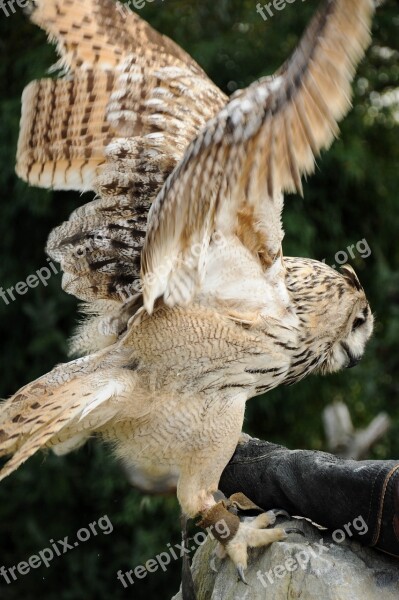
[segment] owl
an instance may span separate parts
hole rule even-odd
[[[358,364],[373,330],[373,317],[363,289],[353,269],[346,265],[340,273],[318,261],[283,256],[283,193],[302,192],[301,177],[313,171],[316,157],[338,134],[337,124],[350,107],[351,80],[369,42],[374,5],[372,0],[325,0],[290,59],[272,77],[265,77],[228,98],[211,82],[195,61],[169,39],[156,32],[131,11],[123,11],[111,0],[34,0],[30,10],[31,20],[46,31],[60,54],[57,76],[30,83],[23,93],[16,173],[31,185],[60,190],[94,191],[95,199],[77,209],[49,235],[47,254],[62,265],[64,290],[82,300],[87,318],[72,340],[71,351],[80,356],[27,385],[0,406],[0,456],[12,455],[0,473],[2,480],[40,449],[51,448],[60,455],[77,448],[94,434],[111,443],[115,455],[127,465],[158,478],[178,473],[177,496],[184,514],[191,518],[200,516],[203,527],[214,527],[223,519],[230,534],[219,538],[219,555],[228,555],[244,580],[248,548],[283,540],[288,532],[273,526],[275,513],[268,511],[249,523],[238,519],[236,508],[251,507],[250,500],[236,494],[227,500],[218,491],[219,479],[240,438],[247,400],[283,384],[292,384],[312,373],[331,373]]]

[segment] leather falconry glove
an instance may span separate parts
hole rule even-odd
[[[342,529],[346,523],[365,523],[367,527],[352,528],[352,537],[361,543],[399,558],[399,460],[358,461],[341,459],[324,452],[305,450],[293,450],[268,442],[250,438],[238,445],[234,455],[222,474],[219,489],[228,497],[234,493],[241,492],[264,510],[277,506],[293,515],[303,516],[331,530]]]

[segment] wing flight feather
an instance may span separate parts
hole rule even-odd
[[[314,171],[315,159],[323,148],[327,148],[338,134],[338,122],[350,107],[351,83],[357,65],[370,41],[370,24],[374,9],[373,0],[326,0],[314,18],[292,56],[274,76],[261,79],[233,96],[224,108],[205,127],[191,144],[182,160],[163,187],[151,209],[142,260],[142,275],[145,307],[151,313],[156,299],[162,295],[169,305],[188,302],[200,291],[204,276],[204,250],[201,254],[202,261],[189,259],[195,245],[212,249],[214,233],[238,240],[249,250],[266,274],[274,263],[281,264],[281,245],[283,234],[280,217],[282,206],[281,192],[302,192],[301,175]]]
[[[50,256],[60,262],[64,273],[63,286],[66,291],[86,301],[107,300],[120,301],[137,292],[140,276],[140,258],[149,207],[168,176],[182,157],[189,143],[204,125],[226,103],[226,97],[207,77],[197,63],[170,39],[158,33],[131,11],[121,11],[113,0],[35,0],[30,19],[48,32],[49,38],[57,44],[63,76],[31,83],[24,92],[16,168],[18,175],[32,185],[61,190],[95,191],[99,198],[74,212],[70,219],[51,233],[47,249]]]

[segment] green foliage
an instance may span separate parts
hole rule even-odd
[[[305,199],[288,197],[283,221],[286,229],[285,254],[321,258],[333,265],[336,253],[365,238],[372,251],[370,258],[362,259],[357,251],[352,263],[358,272],[376,314],[376,333],[361,364],[355,370],[326,378],[310,378],[291,388],[282,388],[249,402],[245,429],[255,435],[293,447],[324,449],[321,410],[330,402],[343,399],[350,406],[356,427],[365,426],[379,410],[386,410],[394,420],[391,432],[374,451],[375,458],[396,457],[399,453],[398,351],[399,323],[399,263],[397,189],[399,185],[398,124],[382,101],[386,93],[399,87],[398,38],[399,23],[395,0],[390,1],[381,9],[374,25],[374,43],[361,66],[355,87],[354,109],[343,124],[341,138],[318,162],[318,171],[305,186]],[[1,564],[9,568],[49,545],[49,539],[74,538],[79,529],[107,514],[115,527],[111,535],[100,534],[54,561],[48,569],[41,567],[7,586],[0,576],[0,597],[9,600],[38,598],[72,600],[135,598],[170,598],[178,586],[180,565],[177,560],[165,574],[161,571],[125,590],[116,578],[117,571],[131,569],[164,550],[167,543],[179,543],[178,507],[174,498],[149,499],[132,490],[106,448],[92,442],[77,453],[63,458],[37,456],[0,486],[0,514]],[[33,79],[42,76],[55,59],[54,50],[45,43],[45,36],[19,13],[6,18],[0,10],[1,89],[0,94],[0,187],[2,196],[0,230],[0,284],[5,290],[47,264],[43,248],[49,231],[86,200],[73,193],[52,193],[28,187],[13,174],[22,88]],[[158,29],[172,37],[193,55],[222,89],[229,93],[278,67],[294,47],[317,2],[295,2],[266,22],[256,13],[254,0],[201,0],[168,0],[147,5],[142,14]],[[7,305],[0,298],[0,336],[3,341],[1,395],[5,397],[66,358],[66,341],[75,324],[77,301],[60,290],[60,275]]]

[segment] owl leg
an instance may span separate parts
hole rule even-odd
[[[249,547],[261,547],[286,538],[289,532],[281,528],[265,529],[276,522],[276,513],[272,511],[261,514],[254,519],[241,522],[237,511],[254,510],[258,513],[262,510],[242,494],[233,494],[229,500],[218,489],[222,473],[235,451],[241,432],[245,403],[236,402],[229,413],[230,423],[224,423],[224,430],[218,429],[214,439],[210,439],[203,449],[194,453],[187,453],[179,467],[180,474],[177,489],[177,494],[183,513],[190,518],[201,517],[201,524],[221,545],[219,554],[227,554],[234,563],[241,579],[244,579],[244,572],[247,566],[247,552]],[[236,408],[236,414],[231,412]]]

